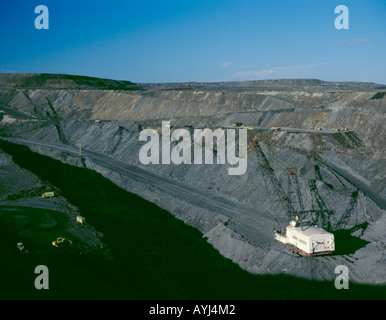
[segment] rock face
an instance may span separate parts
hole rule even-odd
[[[385,148],[386,98],[384,94],[386,86],[369,83],[339,83],[316,80],[274,80],[226,83],[140,84],[129,82],[71,76],[49,75],[10,75],[0,75],[0,135],[6,139],[21,138],[18,142],[28,143],[33,150],[75,165],[89,167],[101,173],[120,186],[145,198],[172,212],[176,217],[199,229],[212,245],[243,268],[254,273],[285,273],[312,279],[335,279],[334,269],[338,265],[347,265],[350,271],[350,280],[361,283],[386,284],[385,250],[386,236],[386,154]],[[247,140],[259,142],[258,149],[248,144],[247,171],[241,176],[228,176],[227,165],[218,164],[144,165],[139,161],[139,151],[146,142],[138,141],[141,129],[152,128],[161,133],[161,122],[168,120],[174,128],[184,128],[193,133],[194,128],[228,129],[236,122],[249,127]],[[289,185],[288,168],[296,168],[298,185],[304,209],[321,213],[316,218],[319,224],[335,233],[337,251],[331,256],[307,258],[291,254],[274,242],[272,229],[278,226],[285,227],[288,223],[286,200],[276,191],[279,186],[287,197],[296,186]],[[179,142],[171,141],[172,148]],[[80,150],[83,157],[77,157]]]

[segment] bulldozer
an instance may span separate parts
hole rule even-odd
[[[73,244],[72,243],[72,241],[63,237],[59,237],[54,241],[52,241],[52,245],[56,247],[61,247],[69,245]]]

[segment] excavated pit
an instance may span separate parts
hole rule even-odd
[[[35,151],[75,166],[84,167],[97,171],[121,187],[142,197],[169,211],[179,219],[201,231],[204,237],[223,255],[250,272],[258,274],[287,274],[308,279],[333,280],[336,276],[334,270],[337,265],[348,265],[352,282],[371,284],[386,284],[386,219],[385,148],[386,99],[383,94],[386,86],[368,83],[338,83],[315,80],[286,80],[231,83],[147,84],[115,83],[81,82],[70,79],[61,81],[50,78],[50,82],[38,75],[13,75],[12,82],[3,75],[0,89],[1,137],[11,142],[25,144]],[[252,128],[248,131],[248,141],[258,141],[261,153],[248,143],[246,173],[239,176],[228,176],[227,166],[218,164],[144,165],[139,160],[139,152],[144,143],[138,140],[141,129],[152,128],[161,131],[162,121],[169,121],[174,129],[215,128],[230,129],[235,121]],[[299,186],[304,207],[308,209],[324,207],[318,222],[336,234],[336,252],[331,256],[308,258],[292,255],[274,242],[272,231],[278,224],[283,227],[289,222],[275,189],[267,184],[270,172],[284,191],[288,190],[287,168],[297,168]]]

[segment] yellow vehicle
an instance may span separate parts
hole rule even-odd
[[[272,130],[276,131],[280,131],[280,127],[276,127],[272,126],[271,129]]]
[[[98,119],[97,120],[96,118],[95,123],[100,123],[102,121]]]
[[[42,196],[44,198],[48,198],[56,196],[55,195],[55,193],[53,192],[45,192]]]
[[[77,216],[76,219],[77,222],[81,224],[85,224],[86,220],[86,218],[81,216]]]
[[[72,244],[72,241],[67,239],[63,237],[58,237],[55,242],[54,240],[52,243],[52,245],[56,247],[61,247],[67,245]]]
[[[253,130],[253,127],[249,126],[245,127],[246,129]]]

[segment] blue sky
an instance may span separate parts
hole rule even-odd
[[[76,74],[141,82],[200,82],[295,78],[314,78],[330,81],[367,81],[386,84],[386,0],[272,0],[268,1],[250,0],[150,0],[133,1],[45,0],[2,0],[0,4],[0,72],[31,72]],[[35,7],[42,4],[49,8],[49,30],[39,30],[35,29]],[[349,8],[349,30],[337,30],[334,25],[335,18],[339,15],[334,13],[335,7],[342,4]]]

